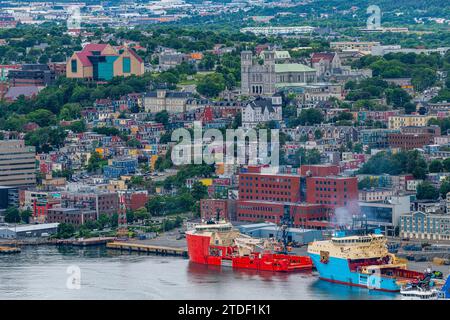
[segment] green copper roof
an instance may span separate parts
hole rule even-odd
[[[285,64],[275,64],[275,71],[276,73],[295,72],[315,72],[316,70],[305,65],[296,63],[287,63]]]

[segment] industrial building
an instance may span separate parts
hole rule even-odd
[[[54,84],[56,80],[56,76],[54,71],[46,64],[23,64],[21,69],[17,69],[9,70],[8,75],[8,79],[11,87],[26,86],[46,86]]]
[[[0,227],[0,239],[17,239],[31,237],[38,237],[47,236],[56,233],[59,223],[47,223],[45,224],[21,225],[13,226],[9,225],[9,226]]]
[[[238,226],[239,231],[243,234],[245,234],[255,238],[273,238],[280,239],[282,233],[279,226],[273,223],[258,223],[252,224]],[[295,228],[287,228],[287,238],[288,242],[295,242],[302,245],[318,240],[322,240],[322,232],[318,230],[314,230]]]

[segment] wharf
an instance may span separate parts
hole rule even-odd
[[[112,242],[116,239],[113,237],[101,237],[99,238],[98,238],[78,239],[74,241],[69,242],[74,246],[92,246],[108,244],[110,242]]]
[[[136,243],[120,242],[111,242],[106,245],[107,249],[112,249],[124,251],[130,251],[128,252],[135,251],[145,253],[150,253],[162,255],[168,255],[177,256],[188,257],[188,251],[184,248],[179,248],[153,245]]]
[[[14,247],[0,246],[0,254],[7,254],[20,253],[21,251],[21,249],[17,247]]]

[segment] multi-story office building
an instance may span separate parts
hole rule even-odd
[[[308,203],[323,204],[328,209],[333,210],[337,208],[344,207],[348,209],[352,213],[356,214],[358,210],[357,206],[358,196],[358,185],[356,177],[327,176],[325,177],[306,177],[306,186],[307,190],[306,195],[306,200]]]
[[[400,223],[400,216],[410,213],[410,196],[407,195],[403,196],[393,196],[389,196],[380,201],[367,202],[360,201],[359,206],[361,214],[365,215],[367,219],[367,225],[377,227],[384,231],[385,234],[389,235],[393,235],[396,233],[396,229]]]
[[[414,213],[403,215],[401,216],[400,235],[405,238],[425,239],[434,240],[450,240],[450,215],[446,214],[435,214],[431,213],[429,214],[422,212],[412,212]]]
[[[87,210],[94,210],[96,213],[97,219],[100,214],[105,214],[111,216],[115,213],[117,213],[119,208],[119,199],[117,193],[103,192],[63,192],[61,201],[62,207],[71,208],[77,208]]]
[[[18,187],[35,185],[36,181],[36,171],[35,148],[34,146],[25,146],[25,142],[22,140],[2,140],[0,143],[0,186],[13,186]]]
[[[400,148],[406,150],[417,148],[421,148],[425,145],[432,143],[433,137],[430,133],[391,133],[388,135],[388,139],[389,147],[394,148]]]
[[[58,207],[60,208],[54,208],[48,209],[47,220],[48,223],[65,223],[72,224],[76,226],[82,225],[88,221],[94,221],[97,219],[95,210],[84,210],[77,208],[64,208]]]
[[[157,113],[161,111],[165,110],[169,113],[182,113],[187,110],[187,106],[188,100],[192,98],[192,94],[185,92],[169,91],[160,89],[162,90],[158,90],[146,93],[144,97],[144,107],[146,112],[153,113]]]
[[[259,200],[279,202],[300,202],[300,175],[278,174],[252,173],[241,173],[239,176],[239,196],[240,200]]]
[[[12,87],[21,86],[44,86],[51,85],[55,83],[56,77],[55,71],[51,70],[48,65],[44,64],[24,64],[21,69],[13,69],[8,72],[8,76],[9,82]]]

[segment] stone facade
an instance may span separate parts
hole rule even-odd
[[[243,95],[262,96],[272,96],[277,90],[277,86],[285,84],[312,83],[316,82],[316,70],[304,65],[297,63],[276,63],[275,51],[262,51],[259,59],[254,57],[252,51],[242,51],[241,56],[241,91]]]
[[[241,88],[242,94],[249,95],[273,95],[275,92],[275,52],[267,51],[262,52],[263,58],[259,61],[253,58],[253,53],[250,51],[243,51],[241,54]],[[262,64],[260,64],[261,60]]]

